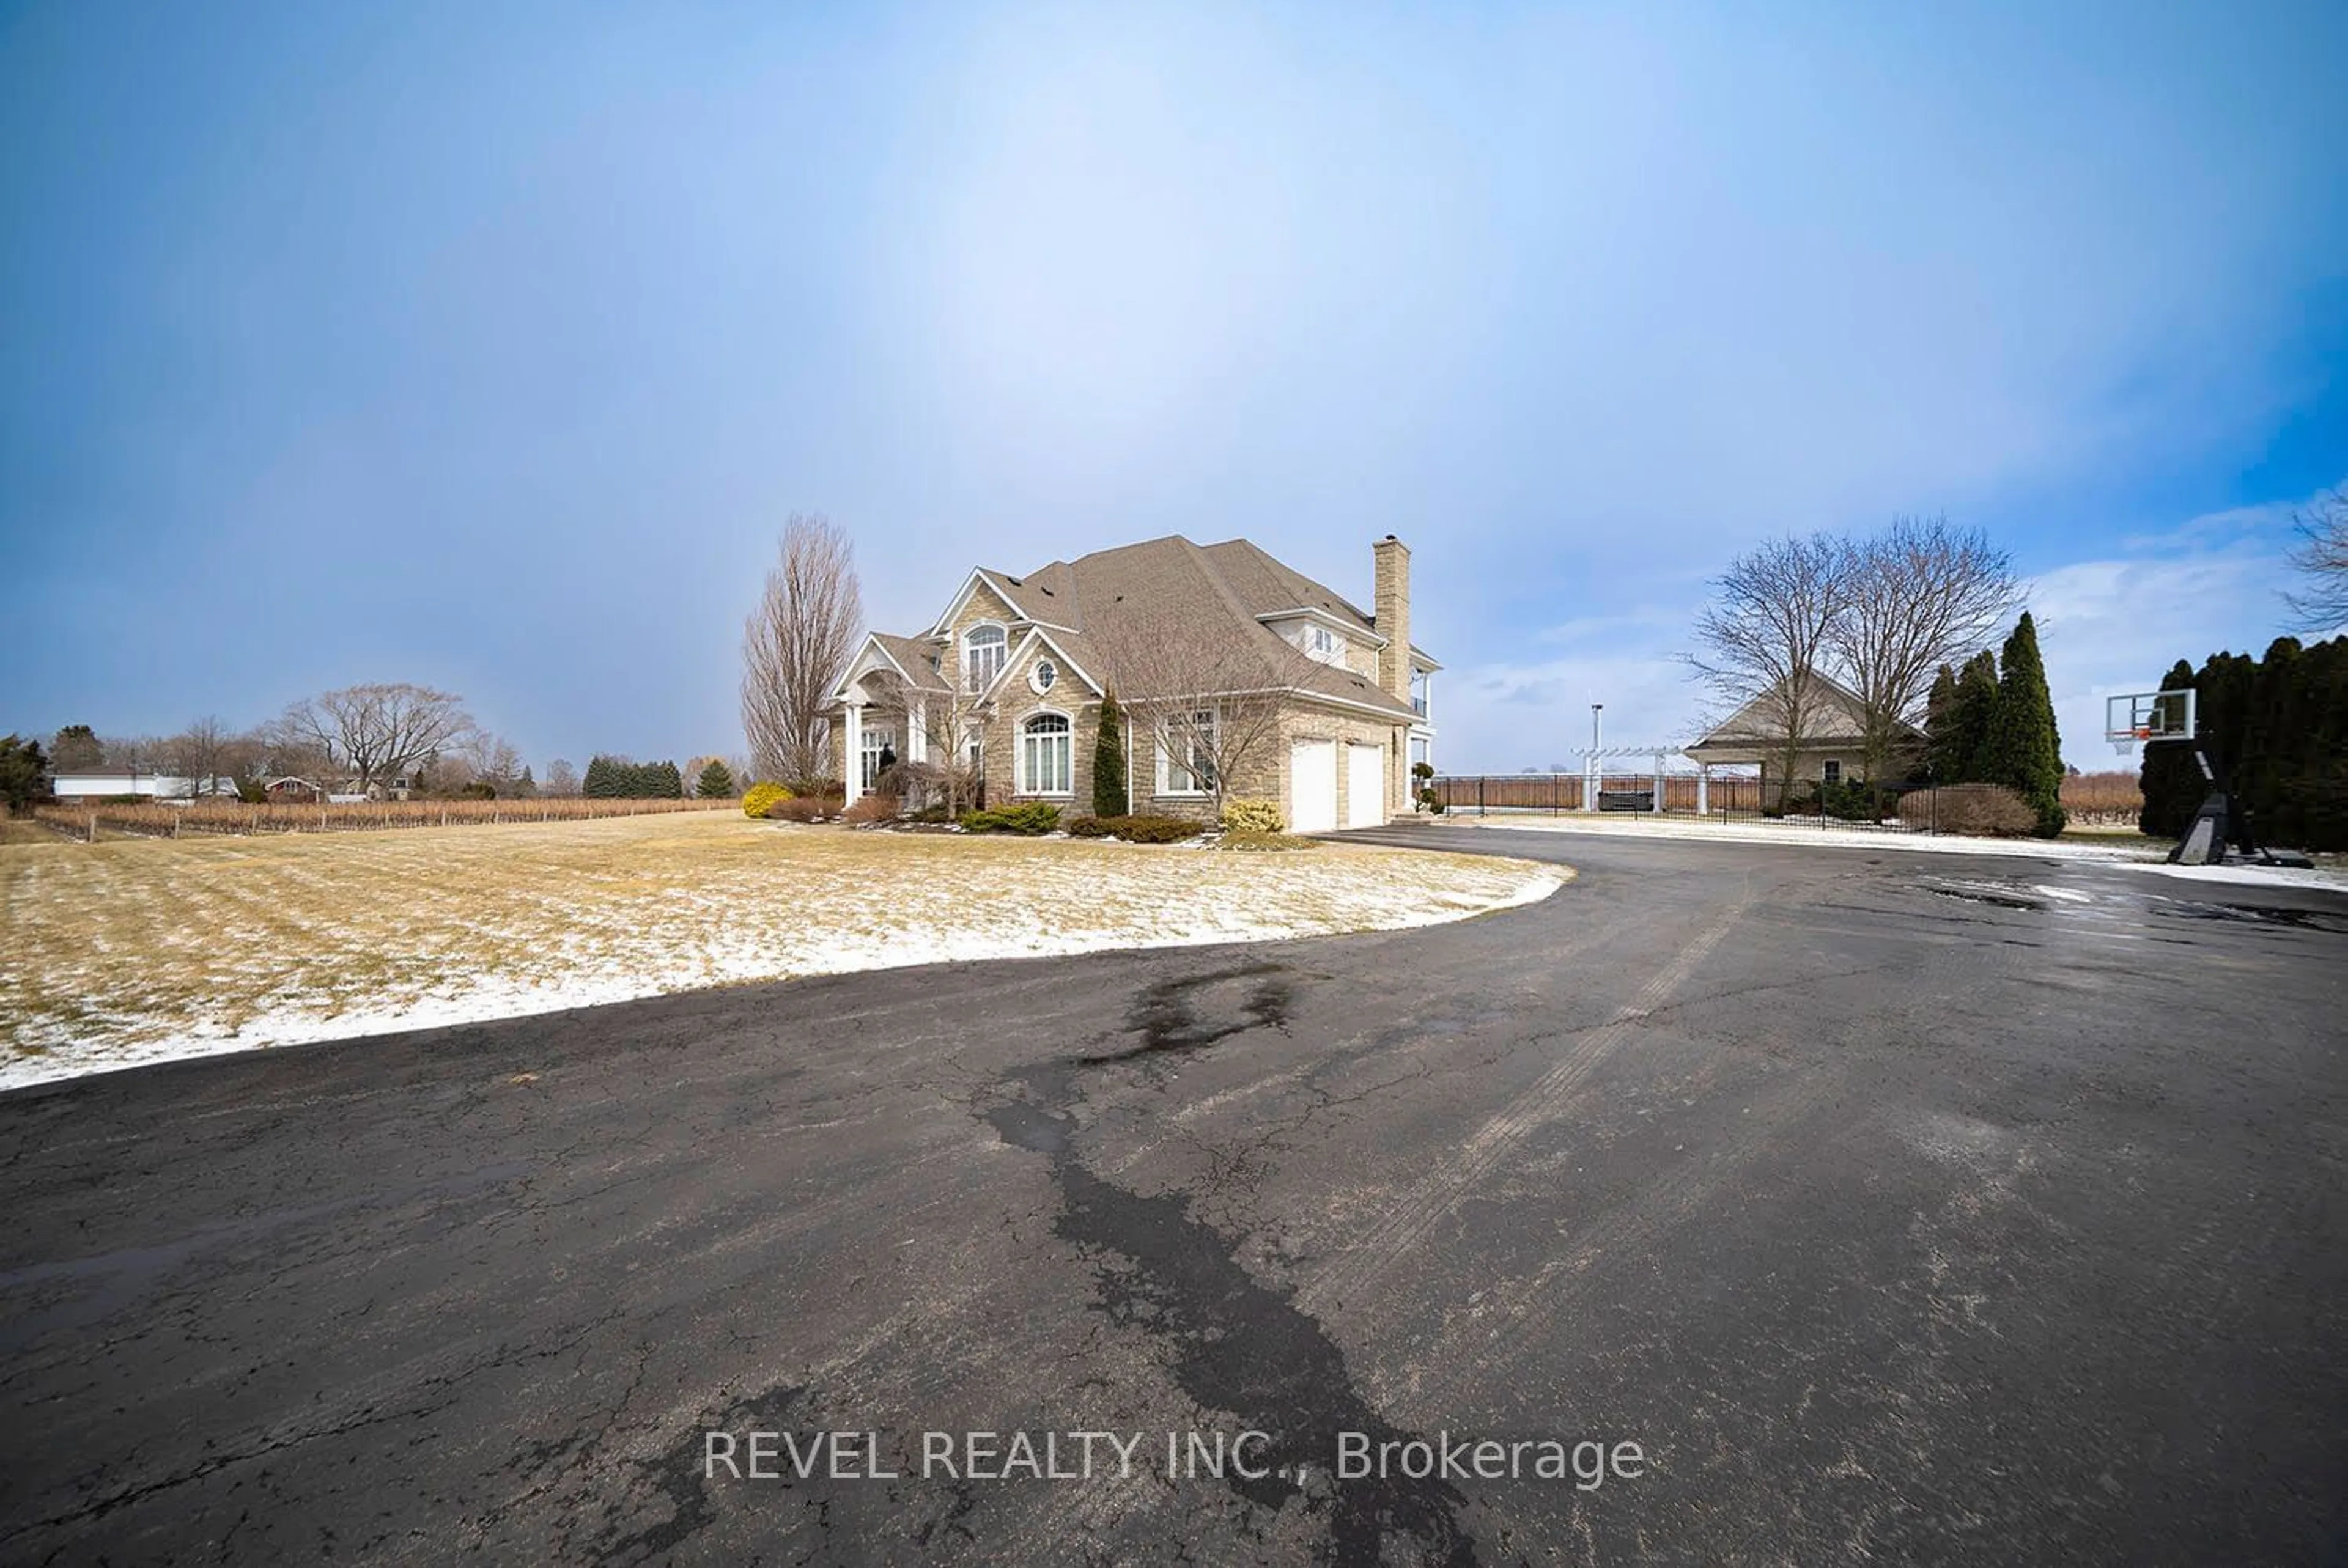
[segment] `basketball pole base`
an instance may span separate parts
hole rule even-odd
[[[2211,866],[2224,863],[2231,810],[2228,794],[2212,792],[2199,808],[2186,833],[2167,857],[2169,864]]]
[[[2311,869],[2313,862],[2303,856],[2264,848],[2256,842],[2245,814],[2238,814],[2230,794],[2221,791],[2209,794],[2182,838],[2167,857],[2168,863],[2193,866],[2219,866],[2224,864],[2230,842],[2240,850],[2243,860],[2271,867]]]

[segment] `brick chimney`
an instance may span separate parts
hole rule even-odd
[[[1411,698],[1409,549],[1390,533],[1374,545],[1374,615],[1375,630],[1389,641],[1379,655],[1379,686],[1385,692],[1407,705]]]

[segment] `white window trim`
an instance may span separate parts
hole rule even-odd
[[[1171,737],[1160,733],[1156,748],[1157,759],[1153,794],[1163,798],[1194,800],[1210,797],[1214,793],[1211,787],[1202,786],[1198,783],[1196,774],[1185,766],[1180,770],[1191,777],[1192,784],[1186,788],[1175,787],[1173,781],[1178,764],[1170,749]],[[1220,732],[1220,715],[1218,708],[1213,723],[1214,730]]]
[[[1009,664],[1011,651],[1007,625],[993,620],[985,620],[972,623],[959,633],[957,641],[960,652],[959,670],[963,695],[980,694],[996,682]],[[1001,646],[1002,659],[983,682],[973,682],[972,638],[983,630],[992,630],[1001,635],[1001,642],[991,646]]]
[[[1027,681],[1031,690],[1039,695],[1047,695],[1057,687],[1061,675],[1057,661],[1047,658],[1040,658],[1030,663]],[[1044,670],[1052,671],[1052,679],[1047,682],[1041,679]]]
[[[1074,797],[1076,723],[1074,715],[1056,708],[1038,708],[1021,716],[1014,730],[1014,795],[1052,799],[1070,799]],[[1070,787],[1063,790],[1046,790],[1033,788],[1028,762],[1029,725],[1035,720],[1048,717],[1059,718],[1067,725],[1064,737],[1067,744],[1067,774]]]
[[[896,736],[893,728],[869,724],[860,726],[859,740],[858,776],[862,793],[870,793],[874,786],[874,780],[865,776],[867,762],[870,764],[872,772],[877,778],[880,754],[885,751],[894,751]],[[898,760],[901,763],[905,758],[900,753]]]

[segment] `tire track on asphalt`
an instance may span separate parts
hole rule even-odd
[[[1314,1314],[1355,1296],[1364,1286],[1400,1261],[1538,1130],[1565,1112],[1586,1079],[1641,1028],[1649,1015],[1666,1003],[1744,916],[1755,897],[1751,882],[1608,1020],[1570,1049],[1540,1080],[1477,1130],[1457,1153],[1420,1181],[1355,1245],[1298,1291],[1299,1307]]]

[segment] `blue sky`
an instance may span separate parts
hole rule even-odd
[[[2348,477],[2348,9],[2335,4],[2031,7],[724,6],[8,6],[0,14],[0,565],[17,632],[0,687],[0,729],[169,733],[204,712],[250,723],[308,692],[370,679],[442,684],[535,759],[736,750],[737,637],[785,516],[821,509],[852,530],[875,624],[923,624],[975,563],[1013,570],[1158,533],[1250,538],[1343,591],[1367,598],[1370,540],[1392,530],[1415,547],[1416,640],[1448,666],[1437,689],[1447,769],[1565,762],[1602,700],[1612,741],[1684,735],[1699,698],[1673,661],[1709,575],[1762,537],[1935,510],[1989,528],[2030,575],[2071,760],[2105,766],[2098,693],[2154,683],[2171,661],[2275,636],[2289,507]]]

